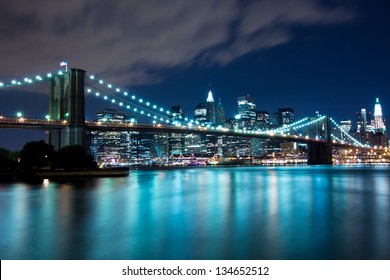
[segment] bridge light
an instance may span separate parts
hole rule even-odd
[[[60,71],[58,71],[58,75],[63,75],[63,73],[60,69]]]
[[[153,108],[156,109],[158,107],[155,105],[153,105]]]
[[[130,109],[130,106],[128,105],[125,107],[128,109]]]
[[[107,100],[109,98],[106,96],[104,96],[104,99]]]
[[[166,113],[169,114],[170,114],[170,111],[167,110]]]
[[[127,96],[129,94],[126,92],[124,92],[124,96]]]
[[[143,101],[143,99],[139,99],[139,102],[142,103]]]
[[[162,108],[160,108],[160,111],[163,112],[165,110]]]
[[[137,108],[132,109],[136,112],[137,112]]]
[[[52,76],[51,72],[50,74],[49,72],[47,75],[48,78],[51,78]]]
[[[108,88],[112,88],[112,85],[110,84],[107,85]]]
[[[22,112],[17,112],[16,115],[18,118],[22,118],[23,116]]]
[[[116,92],[118,92],[119,94],[120,90],[119,87],[118,89],[117,87]]]
[[[99,83],[102,84],[104,83],[103,80],[99,80]]]
[[[91,89],[87,89],[87,92],[90,93],[91,91]]]
[[[146,105],[149,106],[150,106],[150,102],[146,102]]]
[[[34,78],[36,78],[36,80],[42,81],[42,77],[38,75]]]
[[[11,83],[13,85],[17,84],[17,81],[16,80],[12,80]]]
[[[96,96],[99,96],[100,95],[99,92],[96,92]]]
[[[47,115],[45,116],[46,120],[50,120],[50,117],[51,116]]]
[[[118,104],[121,106],[123,106],[123,103],[121,102]]]
[[[141,111],[141,114],[144,114],[144,111]]]
[[[116,102],[115,99],[112,99],[111,102],[114,103]]]
[[[136,97],[135,96],[134,94],[132,97],[132,98],[134,101]]]
[[[1,81],[0,83],[0,87],[3,87],[4,85]]]
[[[91,74],[90,79],[94,80],[96,78],[92,75]]]

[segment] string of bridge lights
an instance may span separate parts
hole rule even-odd
[[[87,92],[91,94],[94,90],[96,97],[101,97],[105,100],[114,104],[118,104],[119,106],[148,117],[153,119],[153,124],[155,124],[159,121],[164,122],[168,124],[174,124],[175,122],[169,119],[171,113],[170,111],[156,105],[152,105],[149,101],[146,101],[142,98],[140,98],[133,94],[131,95],[126,91],[121,90],[120,88],[115,87],[114,88],[112,84],[106,83],[101,79],[96,79],[94,75],[88,76],[88,78],[101,86],[101,89],[88,82],[86,84],[92,88],[87,88]],[[186,116],[183,120],[191,125],[194,123],[198,124],[200,123],[191,119],[190,121]],[[121,92],[124,96],[118,96]],[[106,90],[105,91],[104,86],[106,86]]]
[[[333,134],[331,134],[331,137],[335,139],[337,141],[341,143],[345,142],[343,141],[339,138]]]
[[[48,73],[44,75],[39,74],[34,76],[33,78],[28,77],[24,77],[26,78],[20,80],[16,79],[12,79],[9,83],[1,82],[0,80],[0,88],[5,88],[17,86],[27,85],[39,82],[46,81],[52,78],[53,76],[58,75],[64,75],[65,72],[63,71],[58,71],[57,74]]]
[[[322,121],[325,117],[326,116],[321,116],[321,117],[314,119],[316,120],[308,121],[310,119],[307,117],[303,118],[303,119],[291,124],[272,130],[265,131],[267,132],[265,133],[272,134],[279,134],[277,133],[283,134],[289,131],[296,129],[300,129],[316,123]]]
[[[368,146],[369,145],[365,145],[361,143],[354,138],[347,132],[342,129],[333,118],[330,118],[331,122],[343,133],[355,144],[362,147]],[[341,142],[343,142],[342,140]]]

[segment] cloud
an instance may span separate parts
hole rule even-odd
[[[48,1],[44,0],[29,1],[15,0],[4,3],[0,12],[0,59],[2,66],[0,70],[0,77],[11,77],[15,75],[49,71],[58,68],[60,60],[68,59],[70,66],[85,69],[112,81],[131,84],[153,83],[162,80],[157,71],[177,67],[183,67],[197,63],[204,65],[226,64],[244,55],[260,49],[268,48],[288,42],[294,37],[290,28],[297,25],[336,24],[352,20],[355,14],[341,7],[328,7],[319,0],[265,0],[261,1],[215,0],[171,0],[167,1],[153,0],[132,1],[122,0],[117,1],[91,0]]]

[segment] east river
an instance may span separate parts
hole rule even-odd
[[[288,259],[390,259],[390,167],[301,166],[297,167],[209,167],[160,170],[131,170],[129,177],[113,178],[96,178],[91,180],[68,183],[45,182],[44,184],[30,185],[22,183],[0,184],[0,259]]]

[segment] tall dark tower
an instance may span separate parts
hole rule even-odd
[[[208,109],[207,115],[209,116],[209,120],[208,120],[210,123],[215,124],[216,122],[216,116],[214,100],[211,89],[210,89],[208,93],[207,102],[207,111]]]
[[[78,145],[85,146],[85,129],[84,125],[85,119],[85,107],[84,80],[86,71],[72,68],[63,75],[56,75],[51,79],[51,83],[49,97],[49,118],[52,120],[62,121],[66,123],[66,127],[59,129],[51,130],[47,131],[47,142],[55,147],[56,150],[68,145]]]
[[[221,100],[219,97],[219,102],[216,108],[216,125],[218,126],[220,125],[224,127],[225,125],[225,114],[223,106],[221,102]]]

